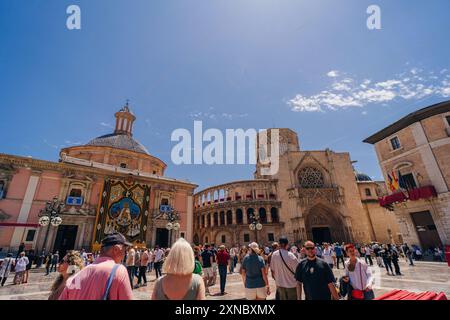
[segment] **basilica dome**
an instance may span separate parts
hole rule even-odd
[[[115,113],[116,123],[115,130],[111,133],[97,137],[91,140],[87,144],[76,146],[68,147],[61,150],[60,157],[62,161],[67,161],[78,162],[72,159],[78,159],[83,161],[89,165],[101,163],[117,168],[135,170],[159,176],[163,176],[166,165],[163,161],[151,155],[147,149],[139,142],[133,138],[133,125],[136,118],[127,104]]]
[[[363,173],[355,172],[355,177],[357,182],[371,182],[372,180],[368,175]]]
[[[130,135],[119,133],[113,133],[98,137],[88,142],[86,145],[92,146],[113,147],[111,148],[123,149],[140,153],[149,154],[148,150],[144,147],[141,143],[134,139]]]

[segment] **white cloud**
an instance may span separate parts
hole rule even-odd
[[[293,111],[308,112],[323,112],[327,110],[336,110],[351,107],[363,107],[369,104],[378,104],[387,105],[387,103],[396,99],[411,100],[417,100],[434,95],[442,97],[450,97],[450,74],[447,69],[443,69],[439,72],[440,76],[435,76],[436,72],[429,72],[425,74],[422,69],[412,68],[410,70],[399,75],[380,81],[374,81],[366,78],[362,80],[350,77],[343,78],[340,71],[334,70],[327,73],[327,76],[334,79],[330,87],[316,94],[309,95],[298,94],[287,102]],[[404,75],[409,72],[409,76]]]
[[[232,120],[236,118],[243,118],[248,116],[248,113],[242,113],[244,114],[236,113],[215,113],[209,112],[195,111],[197,112],[192,112],[190,113],[190,117],[194,119],[206,119],[217,120],[219,119]],[[209,110],[213,110],[212,106]]]
[[[110,124],[105,122],[101,122],[100,125],[104,127],[111,128],[112,128],[114,127]]]
[[[339,74],[337,70],[332,70],[326,74],[328,75],[326,76],[334,78],[339,76]]]

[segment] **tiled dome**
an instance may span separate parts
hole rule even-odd
[[[114,134],[109,134],[98,137],[90,141],[85,145],[98,146],[102,146],[115,148],[128,150],[136,152],[143,153],[149,155],[148,150],[140,143],[131,137],[130,135],[113,133]]]
[[[373,180],[367,175],[367,174],[355,172],[355,177],[358,182],[369,182]]]

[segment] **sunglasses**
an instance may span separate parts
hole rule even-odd
[[[313,250],[316,248],[314,247],[305,247],[306,250]]]

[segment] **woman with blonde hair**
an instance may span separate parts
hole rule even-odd
[[[59,274],[52,286],[50,295],[48,300],[58,300],[58,299],[65,287],[68,278],[81,270],[84,266],[84,261],[79,252],[74,250],[72,250],[67,253],[58,266],[58,270]]]
[[[194,253],[189,243],[184,238],[179,238],[172,247],[163,265],[163,271],[165,275],[157,279],[154,288],[152,296],[152,300],[205,300],[205,288],[202,277],[196,274],[193,274],[195,263]]]

